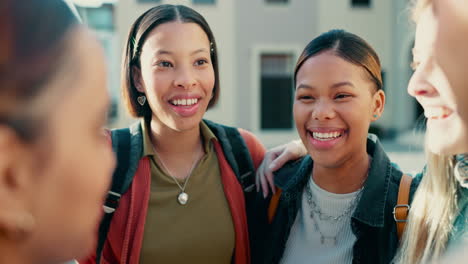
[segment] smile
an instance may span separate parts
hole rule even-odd
[[[433,119],[435,120],[447,118],[449,116],[453,113],[453,110],[450,109],[446,107],[426,107],[424,111],[424,115],[429,119]]]
[[[175,106],[190,106],[194,105],[198,103],[198,99],[196,98],[193,98],[189,99],[176,99],[170,100],[170,103]]]
[[[321,132],[312,132],[312,135],[314,139],[321,141],[326,141],[333,140],[342,136],[342,132],[340,131],[336,131],[334,132],[325,132],[327,133]]]

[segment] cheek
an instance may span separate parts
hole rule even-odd
[[[215,83],[215,76],[213,68],[211,68],[201,72],[199,80],[200,78],[202,85],[202,86],[206,93],[210,96],[213,91],[213,90]]]
[[[296,126],[297,129],[300,134],[304,134],[305,132],[305,128],[308,120],[311,115],[311,107],[308,107],[304,104],[298,101],[295,101],[293,105],[293,115]]]

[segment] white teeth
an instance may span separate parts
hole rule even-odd
[[[196,104],[198,101],[199,100],[195,98],[193,99],[175,99],[170,101],[172,104],[178,106],[178,105],[185,106],[190,106]]]
[[[313,132],[313,138],[319,140],[325,141],[326,140],[331,140],[337,138],[341,136],[341,133],[339,132],[333,132],[325,133],[317,132]]]
[[[451,112],[450,110],[444,107],[429,107],[427,108],[426,108],[424,113],[427,118],[432,119],[437,119],[442,118],[449,115]]]

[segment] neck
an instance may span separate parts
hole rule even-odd
[[[314,181],[320,188],[333,193],[342,194],[354,192],[360,189],[366,179],[370,165],[368,154],[364,151],[358,155],[356,155],[337,167],[330,167],[322,166],[319,164],[314,164],[312,175]]]
[[[177,178],[182,179],[186,178],[190,173],[195,164],[204,154],[200,130],[200,126],[197,126],[191,129],[183,131],[176,131],[162,124],[156,120],[152,120],[150,124],[152,144],[157,153],[159,162],[162,162],[168,173]]]
[[[180,132],[172,129],[168,127],[153,119],[150,124],[150,128],[151,132],[150,136],[153,144],[158,154],[163,155],[183,155],[186,153],[192,153],[201,149],[202,147],[200,129],[199,125],[192,129]]]

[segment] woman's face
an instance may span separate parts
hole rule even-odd
[[[413,63],[415,71],[409,83],[408,90],[409,94],[417,99],[424,109],[424,113],[427,119],[427,145],[430,151],[441,154],[453,154],[462,153],[467,151],[467,132],[459,115],[456,109],[456,100],[450,85],[443,71],[434,58],[434,43],[436,35],[437,22],[435,19],[431,8],[425,8],[421,15],[417,24],[415,40],[415,45],[413,51]]]
[[[145,93],[153,114],[153,120],[162,126],[178,131],[197,129],[211,99],[215,81],[214,70],[211,59],[210,42],[207,35],[200,26],[195,23],[169,22],[158,26],[149,33],[143,45],[140,61],[141,68],[133,67],[133,75],[138,91]]]
[[[50,264],[88,254],[95,244],[97,226],[103,211],[102,207],[109,185],[115,161],[109,141],[104,131],[109,100],[103,54],[100,46],[96,39],[83,29],[74,29],[70,34],[68,60],[74,60],[67,63],[67,69],[62,72],[62,76],[56,76],[51,84],[54,93],[61,93],[61,98],[52,105],[44,137],[37,147],[46,149],[44,158],[37,155],[31,158],[32,162],[41,163],[38,170],[31,172],[32,178],[30,202],[31,213],[35,220],[35,225],[28,240],[28,251],[38,260],[48,260]]]
[[[382,91],[374,93],[375,87],[364,68],[351,63],[339,57],[329,50],[307,59],[298,71],[296,78],[296,91],[293,109],[297,130],[304,144],[315,163],[327,167],[338,167],[354,157],[356,153],[361,157],[366,151],[366,141],[369,127],[371,122],[379,118],[384,108],[385,97]]]
[[[457,109],[465,123],[468,124],[468,77],[467,73],[468,65],[468,1],[458,0],[433,0],[433,8],[435,16],[438,21],[438,27],[435,43],[435,56],[442,69],[446,75],[455,95]]]

